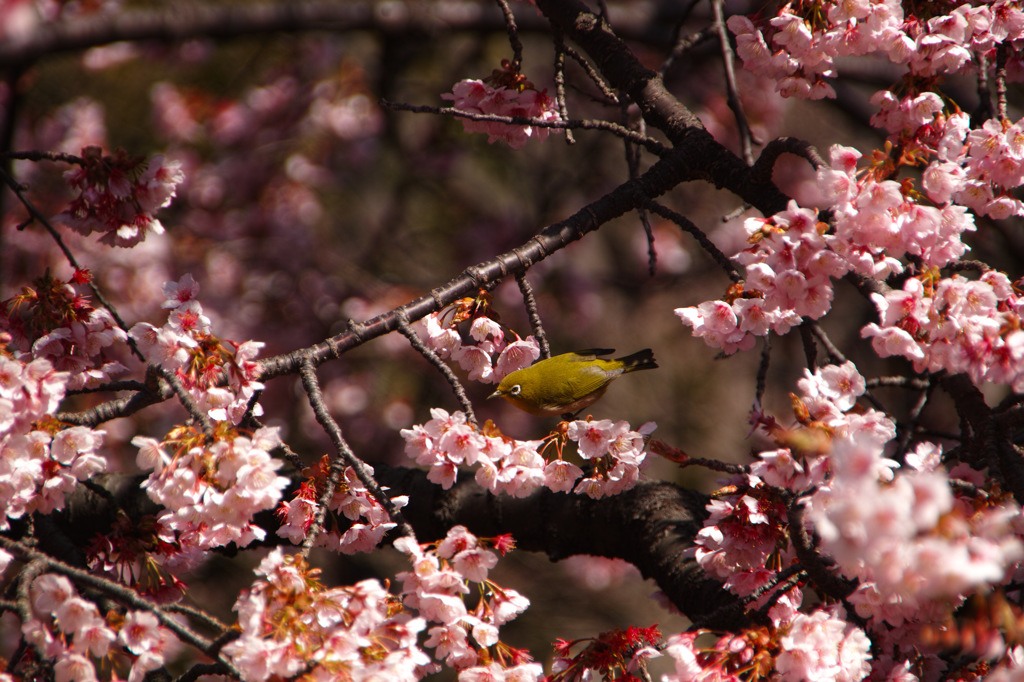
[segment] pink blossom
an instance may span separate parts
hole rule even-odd
[[[613,424],[610,420],[590,421],[575,420],[569,426],[567,432],[568,439],[578,441],[580,455],[586,459],[593,459],[607,454],[609,445],[614,437]]]
[[[495,87],[480,80],[464,80],[454,85],[452,93],[442,95],[442,99],[453,100],[455,109],[473,114],[492,115],[536,119],[544,121],[559,121],[560,117],[554,106],[554,101],[543,91],[528,89],[519,91],[501,86]],[[545,127],[459,118],[466,132],[487,132],[489,144],[501,139],[513,149],[520,149],[533,135],[542,140],[546,138],[550,129]]]
[[[509,373],[529,366],[541,356],[538,342],[531,336],[524,339],[519,339],[507,345],[501,352],[495,364],[494,379],[498,381]]]
[[[551,490],[557,492],[567,492],[571,490],[578,479],[583,475],[583,471],[576,465],[560,459],[556,459],[548,463],[544,469],[544,485]]]
[[[72,652],[59,658],[54,666],[54,673],[56,682],[93,682],[98,680],[95,669],[90,659],[81,653]]]
[[[780,638],[781,652],[776,660],[776,667],[783,680],[795,682],[810,680],[834,680],[840,682],[854,682],[864,679],[870,672],[870,641],[862,630],[823,610],[817,610],[810,615],[796,614],[787,633]]]

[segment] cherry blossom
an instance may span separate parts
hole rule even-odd
[[[299,556],[287,556],[277,548],[261,562],[256,572],[261,577],[240,595],[235,605],[242,636],[224,646],[224,653],[247,679],[262,681],[275,676],[289,677],[301,672],[325,677],[338,675],[355,679],[418,680],[431,659],[417,645],[417,636],[425,627],[424,619],[414,617],[376,580],[364,580],[350,587],[329,588],[320,583],[316,572]]]
[[[776,667],[780,674],[780,679],[793,682],[804,680],[835,680],[839,682],[854,682],[864,679],[870,671],[870,641],[863,631],[842,619],[824,610],[818,610],[809,615],[797,614],[780,640],[781,652],[776,660]]]
[[[342,479],[329,504],[330,512],[342,514],[353,523],[345,532],[338,528],[324,529],[317,536],[315,545],[330,548],[341,553],[370,552],[376,548],[386,533],[397,525],[391,519],[388,512],[366,488],[352,467],[345,467]],[[309,478],[302,484],[292,500],[283,500],[275,511],[282,524],[276,533],[300,545],[312,525],[330,469],[330,462],[326,456],[317,465],[309,470]],[[405,506],[409,500],[405,495],[390,498],[396,509]],[[365,465],[368,472],[372,474],[373,468]]]
[[[79,196],[57,217],[71,228],[85,235],[95,232],[102,232],[101,242],[116,246],[130,247],[145,239],[148,233],[161,234],[165,231],[159,220],[154,217],[155,212],[169,205],[184,177],[180,163],[156,156],[148,161],[130,157],[122,150],[111,156],[103,156],[99,147],[87,147],[82,150],[83,165],[66,172],[65,177],[69,185],[79,190]]]
[[[263,414],[259,403],[250,406],[250,400],[264,385],[255,379],[258,366],[255,360],[264,343],[254,341],[237,342],[220,339],[212,334],[211,324],[197,298],[199,287],[191,275],[186,275],[178,282],[167,282],[163,289],[166,298],[162,307],[169,310],[167,322],[160,328],[141,322],[130,328],[129,333],[145,354],[151,356],[180,380],[198,407],[214,420],[237,422],[251,408],[255,417]]]
[[[485,541],[473,535],[463,526],[454,526],[444,539],[432,546],[422,546],[406,536],[395,541],[395,547],[407,555],[414,566],[412,571],[399,573],[396,577],[402,580],[403,604],[436,625],[429,626],[426,646],[435,649],[435,657],[460,671],[460,679],[500,679],[533,681],[540,677],[541,667],[531,661],[526,653],[504,645],[499,639],[499,628],[527,608],[530,601],[513,589],[497,585],[488,578],[488,572],[498,561],[490,547],[499,547],[497,540]],[[481,597],[470,610],[462,597],[478,590]]]
[[[542,486],[558,491],[570,490],[596,498],[615,494],[634,487],[646,463],[645,438],[657,427],[651,422],[634,432],[626,422],[576,420],[568,424],[563,434],[557,432],[545,439],[533,441],[523,441],[504,436],[495,427],[481,433],[468,424],[462,411],[450,413],[439,408],[432,408],[429,422],[400,431],[406,442],[406,454],[419,464],[430,467],[427,478],[447,488],[453,486],[459,466],[477,466],[476,481],[493,493],[504,493],[519,497],[527,496]],[[565,442],[578,442],[580,455],[595,462],[591,475],[581,479],[583,470],[558,456],[547,460],[542,453],[549,450],[558,451]]]
[[[50,362],[42,358],[24,362],[0,354],[0,499],[5,513],[0,519],[0,529],[7,530],[12,520],[37,511],[46,513],[64,507],[66,496],[75,490],[79,483],[107,470],[107,460],[100,453],[106,432],[82,426],[63,427],[52,416],[65,394],[70,378],[68,373],[55,371]]]
[[[244,546],[265,536],[265,531],[253,522],[253,516],[260,511],[274,508],[289,480],[276,473],[282,464],[268,453],[281,443],[277,429],[269,427],[259,429],[249,437],[230,429],[219,431],[210,443],[204,435],[184,426],[174,431],[161,443],[147,437],[138,436],[131,441],[140,449],[139,466],[154,469],[142,486],[151,499],[165,507],[157,519],[165,534],[189,550],[204,550],[233,543]]]
[[[525,118],[556,122],[561,118],[546,90],[538,91],[507,62],[503,62],[503,68],[484,81],[468,79],[455,84],[451,93],[442,95],[442,99],[453,100],[455,110],[476,114]],[[488,134],[488,143],[502,140],[513,149],[521,149],[532,136],[544,141],[550,131],[547,127],[460,118],[465,132],[479,132]]]
[[[475,298],[467,298],[442,311],[428,315],[423,322],[427,345],[442,358],[454,360],[467,372],[470,380],[496,384],[509,373],[528,366],[540,357],[539,343],[532,335],[524,338],[501,326],[491,315],[495,314],[490,309],[490,296],[482,294]],[[469,322],[467,332],[464,337],[459,331],[465,322]],[[511,342],[507,340],[509,336],[513,338]]]

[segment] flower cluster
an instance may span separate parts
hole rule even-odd
[[[541,665],[531,662],[526,652],[514,649],[499,640],[499,628],[519,615],[529,606],[529,600],[511,588],[499,586],[488,579],[488,571],[497,564],[497,556],[487,548],[488,544],[504,554],[511,549],[511,538],[503,535],[489,543],[469,533],[465,527],[457,526],[449,531],[446,538],[433,546],[421,546],[411,536],[395,540],[395,546],[412,560],[413,570],[396,575],[403,585],[402,593],[405,606],[416,610],[422,618],[437,624],[427,630],[428,638],[425,645],[435,650],[435,656],[460,671],[460,682],[506,679],[515,682],[532,682],[541,676]],[[463,596],[471,592],[470,583],[476,583],[480,598],[472,610],[467,609]]]
[[[69,373],[68,389],[96,386],[127,370],[119,361],[105,356],[106,349],[126,340],[128,335],[118,326],[108,310],[93,308],[87,296],[78,293],[74,285],[87,283],[91,278],[89,271],[79,270],[67,281],[45,274],[29,286],[23,287],[20,293],[0,303],[0,329],[11,334],[11,346],[31,355],[48,359],[55,369]]]
[[[730,353],[751,348],[756,336],[765,336],[770,330],[783,335],[806,316],[816,320],[829,310],[833,296],[832,279],[845,274],[847,267],[838,256],[829,250],[814,210],[799,208],[791,201],[789,209],[768,219],[749,218],[745,224],[752,245],[734,258],[746,267],[745,287],[734,287],[727,300],[709,301],[694,307],[679,308],[675,312],[683,322],[693,328],[693,335],[704,339],[707,344]]]
[[[740,16],[731,16],[726,24],[736,36],[739,54],[746,68],[777,83],[777,90],[784,95],[816,99],[836,96],[827,79],[835,77],[835,62],[840,57],[879,54],[898,64],[904,64],[915,77],[929,77],[941,73],[957,73],[971,68],[997,45],[1024,38],[1024,10],[1013,0],[956,4],[948,14],[923,15],[917,11],[905,14],[902,3],[895,0],[852,0],[848,2],[810,2],[788,3],[760,29],[750,19]]]
[[[523,339],[510,330],[506,330],[497,320],[496,314],[489,306],[489,294],[482,293],[478,297],[462,299],[446,310],[428,315],[424,321],[427,343],[429,347],[441,357],[454,359],[468,373],[471,380],[489,383],[497,383],[509,373],[531,365],[540,355],[539,345],[533,335]],[[468,324],[468,335],[465,339],[459,332],[459,327],[464,323]]]
[[[270,456],[269,451],[281,445],[277,429],[265,426],[248,437],[222,424],[210,440],[202,432],[190,427],[177,427],[161,442],[149,437],[136,436],[131,443],[140,449],[136,460],[141,469],[153,471],[142,485],[151,499],[165,508],[159,517],[161,532],[171,542],[176,542],[187,553],[235,543],[240,547],[265,537],[265,531],[252,522],[254,514],[275,507],[289,479],[276,474],[282,463]]]
[[[1017,392],[1024,390],[1024,333],[1021,320],[1024,302],[1003,273],[989,270],[976,281],[956,275],[938,280],[929,276],[907,278],[901,289],[871,296],[880,314],[880,324],[871,323],[862,330],[862,336],[871,338],[874,349],[882,357],[897,355],[912,360],[916,371],[966,373],[978,385],[988,382],[1010,385]]]
[[[160,624],[156,616],[149,612],[131,611],[124,616],[116,632],[100,614],[95,604],[80,597],[76,589],[66,577],[47,573],[34,579],[30,589],[31,607],[30,619],[21,626],[27,641],[48,658],[55,661],[54,672],[57,680],[98,680],[93,659],[106,659],[116,644],[130,655],[132,663],[128,681],[141,681],[148,671],[161,667],[178,645],[172,633]]]
[[[795,518],[785,503],[795,497],[820,541],[820,551],[834,559],[836,572],[857,582],[850,601],[870,634],[907,659],[890,658],[889,667],[918,656],[936,656],[939,650],[925,651],[912,633],[943,621],[967,594],[1005,581],[1024,554],[1019,507],[1007,497],[956,493],[940,462],[942,450],[932,443],[921,443],[906,456],[905,466],[885,456],[885,449],[895,436],[895,425],[880,412],[855,406],[866,385],[852,363],[806,372],[794,401],[799,425],[785,428],[769,417],[759,416],[759,425],[781,447],[761,453],[748,472],[734,477],[709,505],[710,515],[697,539],[696,559],[705,570],[726,580],[726,586],[741,596],[758,594],[757,606],[772,600],[768,614],[777,629],[805,642],[788,642],[774,664],[784,679],[862,679],[868,647],[860,630],[853,636],[838,614],[804,616],[798,609],[802,600],[801,588],[787,588],[787,594],[772,593],[775,571],[796,561],[788,524]],[[834,678],[834,671],[823,677],[808,672],[837,664],[816,656],[843,651],[848,644],[859,653],[851,659],[859,676]],[[989,650],[997,657],[1006,650],[1000,641]],[[819,653],[793,654],[808,647]],[[837,620],[826,628],[818,622]]]
[[[310,679],[383,679],[400,681],[420,679],[431,659],[417,646],[417,635],[425,626],[425,620],[411,616],[379,581],[368,579],[349,587],[327,588],[318,579],[319,570],[310,568],[300,556],[286,556],[278,547],[262,561],[256,572],[261,578],[240,595],[235,605],[242,636],[224,646],[223,654],[242,672],[244,679],[259,682],[269,679],[291,679],[301,674]]]
[[[625,421],[581,420],[565,423],[563,428],[543,440],[521,441],[503,435],[492,424],[479,431],[467,422],[461,410],[450,414],[441,408],[432,408],[430,422],[400,431],[406,442],[406,454],[420,464],[429,467],[428,479],[448,489],[453,485],[460,465],[477,466],[476,481],[494,494],[504,493],[523,498],[542,486],[557,492],[574,492],[596,498],[617,494],[634,486],[646,461],[645,439],[654,429],[652,422],[633,432]],[[569,441],[575,442],[580,456],[595,466],[587,477],[581,468],[561,457],[561,449]],[[558,455],[549,461],[542,454],[550,448]]]
[[[877,457],[875,449],[857,441],[839,440],[833,446],[834,475],[808,500],[808,515],[821,539],[821,549],[835,559],[839,570],[846,576],[859,579],[859,586],[850,599],[861,616],[897,626],[930,618],[971,591],[1000,583],[1024,553],[1019,507],[1011,501],[994,498],[978,501],[955,497],[947,473],[940,468],[917,470],[908,467],[886,481],[861,463]]]
[[[850,272],[879,279],[904,271],[899,257],[910,255],[927,267],[941,267],[960,257],[968,249],[960,240],[962,233],[974,230],[973,217],[961,206],[950,204],[942,208],[918,204],[906,196],[907,187],[891,180],[876,180],[871,172],[857,179],[857,161],[861,155],[854,149],[836,146],[831,151],[831,167],[819,170],[817,183],[823,195],[832,202],[833,226],[831,230],[817,220],[816,212],[791,203],[787,209],[769,218],[749,218],[745,224],[751,246],[733,257],[746,268],[743,286],[735,285],[726,299],[678,309],[675,314],[709,345],[730,352],[752,348],[754,337],[773,331],[783,335],[805,318],[818,319],[829,311],[833,297],[833,280]]]
[[[161,235],[165,229],[154,215],[159,209],[168,206],[184,176],[180,169],[180,163],[168,161],[162,156],[155,156],[147,162],[141,158],[128,156],[122,149],[111,155],[104,156],[100,147],[91,146],[82,149],[82,165],[64,173],[68,184],[80,192],[68,207],[56,217],[81,234],[102,233],[101,242],[119,247],[131,247],[145,239],[147,232]]]
[[[199,408],[213,420],[237,423],[250,407],[249,403],[254,394],[264,386],[255,379],[258,368],[255,357],[264,343],[251,341],[240,343],[221,340],[211,333],[210,321],[196,297],[200,288],[191,275],[186,275],[178,282],[165,283],[163,290],[166,299],[162,307],[170,310],[167,322],[159,328],[147,323],[135,324],[129,332],[144,353],[153,356],[164,367],[174,372]],[[262,414],[260,405],[252,406],[254,416]]]
[[[325,528],[317,535],[316,545],[330,548],[341,553],[370,552],[374,550],[387,531],[395,527],[387,511],[370,493],[359,479],[353,467],[347,467],[328,505],[329,512],[342,514],[353,523],[343,534],[337,527]],[[282,501],[276,512],[282,524],[276,533],[298,545],[302,542],[313,522],[330,469],[330,459],[325,455],[316,466],[303,471],[307,477],[291,501]],[[392,503],[399,509],[408,503],[408,496],[391,497]],[[371,475],[374,469],[365,465]]]
[[[962,211],[964,206],[978,214],[998,219],[1024,214],[1024,203],[1012,195],[1012,191],[1024,183],[1024,122],[990,119],[975,129],[970,129],[970,118],[962,112],[945,113],[942,99],[934,91],[898,99],[887,91],[881,91],[874,99],[881,104],[881,110],[872,120],[877,126],[889,130],[906,151],[899,157],[902,165],[922,167],[921,182],[927,198],[939,206]],[[944,255],[944,260],[925,258],[929,265],[942,265],[962,253],[962,246],[955,245],[956,251]],[[943,247],[941,239],[927,242],[929,248]],[[840,178],[840,187],[849,185]],[[962,206],[949,206],[950,201]]]
[[[631,626],[624,630],[618,628],[602,633],[595,638],[570,641],[560,640],[555,644],[556,655],[552,668],[552,675],[546,678],[546,682],[570,682],[575,680],[594,679],[598,673],[605,679],[635,680],[649,678],[649,674],[643,677],[633,674],[640,669],[646,672],[646,660],[662,656],[658,648],[662,636],[656,625],[646,628]],[[575,655],[571,655],[571,648],[582,642],[589,643]]]
[[[484,80],[463,80],[454,85],[452,93],[442,95],[442,99],[453,100],[455,109],[469,114],[524,118],[554,122],[561,121],[560,116],[546,90],[537,91],[508,61],[504,61],[501,69],[496,69],[492,75]],[[542,141],[548,136],[549,128],[527,124],[517,124],[460,117],[465,133],[479,132],[488,134],[489,144],[501,139],[513,149],[521,149],[532,136]]]
[[[832,680],[844,682],[857,682],[870,674],[870,641],[864,631],[848,623],[836,609],[817,609],[810,614],[797,613],[785,628],[773,631],[763,628],[751,628],[739,633],[722,636],[712,646],[703,647],[696,642],[704,632],[699,630],[668,637],[664,651],[675,661],[675,674],[663,677],[664,682],[686,682],[692,680],[719,680],[725,682],[739,682],[746,679],[771,679],[783,682],[802,682],[806,680]]]
[[[36,359],[26,363],[0,354],[0,506],[5,511],[0,518],[0,530],[8,530],[10,519],[17,519],[36,511],[47,513],[64,507],[65,496],[74,490],[78,483],[106,470],[106,460],[97,453],[106,432],[81,426],[65,428],[52,417],[64,396],[70,378],[67,373],[55,371],[48,359]]]
[[[97,534],[90,540],[86,549],[86,556],[90,570],[111,580],[125,585],[160,604],[172,604],[181,601],[189,586],[175,574],[180,570],[187,570],[197,557],[195,553],[187,554],[182,552],[174,537],[165,533],[155,514],[131,515],[120,512],[103,534]]]

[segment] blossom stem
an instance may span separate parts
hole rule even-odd
[[[332,463],[330,476],[318,506],[314,522],[303,544],[303,556],[307,555],[317,534],[321,530],[330,500],[333,496],[345,465],[351,466],[358,478],[399,527],[402,536],[416,537],[413,530],[395,504],[385,493],[376,481],[365,463],[355,455],[343,437],[340,427],[327,410],[316,374],[314,360],[307,355],[302,361],[299,370],[300,377],[308,399],[317,420],[331,439],[341,459],[335,459]]]
[[[408,318],[403,311],[399,311],[396,316],[398,331],[408,339],[413,348],[438,369],[448,382],[466,415],[467,420],[475,428],[479,427],[470,401],[464,388],[458,378],[447,364],[432,350],[426,346],[409,324]]]
[[[536,300],[533,293],[532,287],[526,278],[524,273],[517,273],[516,280],[522,295],[533,333],[540,347],[540,359],[546,359],[550,358],[550,348],[538,310]]]

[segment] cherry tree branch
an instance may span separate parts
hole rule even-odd
[[[666,482],[643,481],[630,490],[599,500],[542,489],[525,498],[493,495],[476,483],[471,473],[463,473],[449,491],[429,481],[424,470],[376,464],[373,478],[392,495],[407,495],[410,501],[401,514],[420,543],[443,539],[451,527],[462,524],[483,538],[511,532],[521,550],[543,553],[554,561],[581,554],[618,558],[634,563],[644,576],[653,580],[672,602],[692,620],[706,619],[708,627],[740,626],[746,618],[739,600],[703,571],[692,556],[686,555],[706,517],[707,495]],[[64,536],[85,542],[87,531],[106,518],[112,501],[83,495],[69,500],[68,513],[55,520]],[[267,531],[265,545],[288,544],[274,533],[277,527],[273,515],[267,513],[254,520]],[[138,504],[153,505],[133,479],[124,483],[125,493],[138,498]],[[109,485],[117,485],[122,477],[112,476]],[[121,499],[120,504],[130,508],[134,501]]]
[[[59,561],[44,553],[4,536],[0,536],[0,547],[22,560],[31,563],[36,567],[36,571],[24,571],[19,577],[20,582],[19,589],[27,587],[35,573],[50,571],[64,575],[79,585],[86,586],[100,591],[130,608],[151,612],[155,615],[162,625],[175,634],[179,640],[200,650],[215,659],[222,670],[241,679],[241,673],[228,660],[221,658],[212,649],[212,642],[200,635],[170,616],[166,609],[144,598],[128,587]]]
[[[752,134],[739,95],[736,77],[733,52],[725,22],[724,13],[724,0],[712,0],[711,4],[714,18],[713,29],[717,35],[720,48],[726,81],[727,101],[736,122],[743,153],[743,158],[748,165],[753,165]]]
[[[570,130],[601,130],[609,132],[626,140],[643,146],[659,157],[668,151],[663,145],[651,138],[614,123],[602,120],[572,120],[564,121],[515,116],[506,116],[494,114],[480,114],[466,111],[451,107],[439,107],[427,105],[413,105],[381,100],[381,105],[392,110],[450,116],[476,121],[502,123],[511,125]]]
[[[51,22],[42,22],[12,39],[0,43],[0,68],[29,64],[50,55],[82,51],[111,43],[151,41],[177,43],[199,39],[223,40],[250,36],[291,32],[354,31],[366,30],[389,35],[422,34],[462,31],[507,32],[504,17],[496,6],[485,4],[450,3],[443,0],[376,2],[369,0],[281,0],[277,2],[265,1],[204,5],[193,3],[185,5],[120,8],[117,12],[101,13]],[[645,16],[622,16],[617,26],[627,37],[653,43],[664,42],[663,31],[651,27]],[[521,12],[516,21],[519,33],[550,30],[548,23],[531,10]]]
[[[482,287],[487,288],[507,277],[526,272],[532,266],[613,219],[635,208],[640,201],[637,197],[655,197],[667,192],[680,181],[678,164],[683,163],[677,154],[671,153],[657,162],[635,181],[626,182],[563,221],[551,225],[520,246],[466,270],[450,282],[411,302],[361,323],[352,322],[347,331],[315,346],[260,361],[259,382],[285,374],[295,373],[303,359],[308,357],[318,365],[372,339],[397,330],[399,314],[404,315],[409,322],[414,322],[433,312],[441,310],[461,298],[472,295]]]
[[[409,340],[410,345],[441,372],[451,387],[465,414],[468,422],[475,427],[479,426],[471,403],[465,390],[458,378],[452,370],[435,352],[425,345],[408,322],[407,318],[400,313],[398,317],[398,331]]]
[[[77,271],[82,269],[71,251],[65,244],[60,234],[45,215],[23,194],[22,187],[4,168],[0,166],[0,178],[14,193],[33,219],[41,224],[55,242],[71,266]],[[90,280],[88,285],[97,302],[110,313],[116,324],[127,333],[129,329],[117,310],[106,298],[94,282]],[[126,342],[134,355],[145,363],[146,359],[131,336],[127,336]],[[82,160],[77,157],[69,157],[77,162]]]
[[[317,534],[321,529],[330,502],[340,482],[344,466],[352,467],[360,481],[377,501],[388,513],[391,519],[397,524],[402,535],[412,535],[412,529],[396,505],[380,486],[365,462],[358,458],[344,439],[340,427],[327,410],[312,361],[306,359],[300,366],[299,372],[303,387],[318,422],[331,439],[339,456],[335,458],[332,464],[327,484],[319,502],[314,523],[303,544],[303,553],[308,553]]]
[[[541,359],[546,359],[551,357],[549,344],[537,306],[536,300],[531,286],[524,273],[520,273],[515,277],[524,301],[524,305],[530,321],[532,331],[539,345]]]

